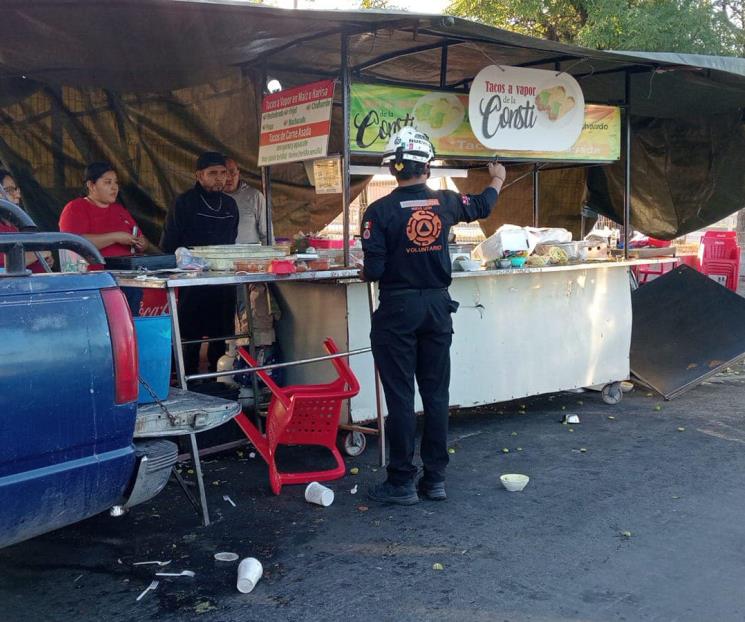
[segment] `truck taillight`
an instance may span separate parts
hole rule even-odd
[[[130,310],[124,294],[117,288],[100,290],[106,312],[109,326],[113,351],[115,386],[115,401],[119,404],[135,401],[138,395],[138,366],[137,345],[134,326]]]

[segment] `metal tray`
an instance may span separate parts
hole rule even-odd
[[[162,255],[136,255],[109,257],[106,258],[106,268],[113,270],[136,270],[145,269],[149,270],[170,269],[177,267],[176,257],[172,254],[164,254]]]

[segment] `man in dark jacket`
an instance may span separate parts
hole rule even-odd
[[[364,279],[379,282],[380,303],[372,318],[371,342],[374,359],[383,385],[388,411],[386,430],[390,451],[386,481],[370,489],[369,496],[375,501],[408,505],[420,501],[414,481],[418,469],[413,464],[416,430],[414,381],[416,377],[424,408],[423,433],[421,443],[423,474],[418,483],[419,494],[431,500],[445,500],[445,471],[448,461],[447,444],[452,317],[459,304],[450,298],[451,266],[447,242],[450,228],[461,221],[469,222],[488,216],[495,204],[506,175],[504,167],[495,161],[488,165],[491,182],[480,195],[468,195],[446,190],[435,191],[428,188],[429,164],[435,155],[427,136],[408,126],[391,139],[383,161],[397,179],[398,187],[391,194],[370,204],[363,218]]]
[[[222,154],[214,152],[205,152],[196,161],[196,185],[178,197],[167,216],[160,246],[165,253],[173,253],[179,247],[234,244],[237,236],[239,217],[235,200],[223,192],[227,177],[226,160]],[[235,288],[231,286],[194,287],[179,290],[179,302],[178,307],[181,335],[184,340],[226,336],[234,334],[234,319],[236,300]],[[183,349],[186,375],[196,373],[199,365],[199,344],[188,344]],[[209,344],[208,350],[209,370],[215,372],[217,360],[224,352],[224,342],[216,341]]]

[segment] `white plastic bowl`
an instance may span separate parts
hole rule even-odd
[[[518,492],[523,490],[528,483],[530,478],[528,476],[521,474],[504,474],[500,476],[500,481],[507,490],[511,492]]]

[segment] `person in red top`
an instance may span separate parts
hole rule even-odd
[[[110,163],[104,162],[96,162],[88,165],[84,172],[85,196],[74,199],[65,206],[60,217],[59,224],[60,231],[80,235],[94,244],[104,257],[109,257],[148,253],[159,253],[159,249],[150,242],[141,232],[135,220],[125,207],[118,201],[119,187],[117,175]],[[133,315],[138,315],[142,291],[136,288],[121,288],[129,302]],[[91,264],[88,270],[99,270],[104,268],[99,264]]]
[[[21,206],[21,190],[10,172],[0,168],[0,197],[5,199],[16,205]],[[34,273],[42,273],[47,271],[38,259],[37,254],[29,252],[25,254],[26,260],[26,266]],[[0,233],[9,233],[18,232],[18,228],[10,222],[0,219]],[[40,254],[47,264],[51,266],[53,259],[49,251],[45,251]],[[0,268],[4,268],[5,260],[5,256],[0,252]]]
[[[133,248],[135,253],[158,253],[158,249],[144,237],[131,214],[118,200],[119,186],[117,175],[110,163],[97,162],[86,166],[84,180],[86,195],[72,200],[63,209],[59,222],[60,231],[81,235],[93,243],[104,257],[131,255]],[[101,269],[103,266],[91,266],[90,269]]]

